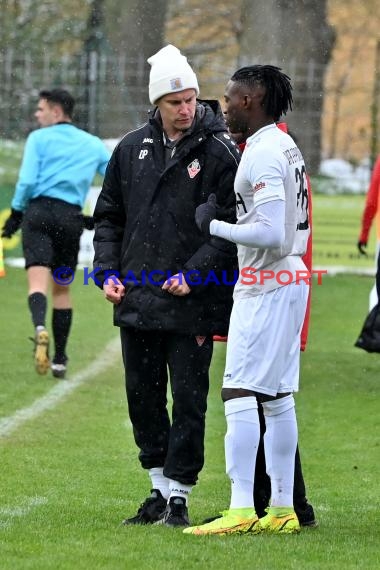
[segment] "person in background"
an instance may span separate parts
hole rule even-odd
[[[366,248],[367,248],[369,233],[374,219],[376,216],[377,239],[376,254],[377,266],[376,281],[370,293],[369,305],[370,311],[377,303],[379,298],[378,293],[380,290],[380,208],[380,155],[376,161],[372,173],[370,183],[366,197],[365,207],[362,216],[361,231],[358,240],[357,245],[360,255],[367,255]]]
[[[227,85],[225,96],[227,126],[233,132],[245,132],[249,135],[235,181],[238,215],[237,224],[233,225],[217,219],[214,195],[196,209],[196,220],[204,235],[217,236],[238,244],[240,277],[234,289],[234,301],[229,328],[225,371],[222,392],[227,423],[225,442],[226,470],[231,482],[230,508],[219,518],[209,523],[185,529],[185,533],[197,535],[214,535],[252,533],[297,533],[301,528],[293,505],[294,472],[298,434],[293,393],[299,389],[300,337],[308,299],[310,274],[301,258],[305,254],[310,231],[308,213],[308,185],[305,165],[301,152],[291,137],[277,128],[276,123],[292,106],[291,80],[279,68],[269,65],[254,65],[237,70]],[[271,499],[266,516],[259,519],[254,506],[254,477],[257,451],[260,439],[260,425],[258,413],[258,402],[262,404],[265,420],[264,448],[267,472],[271,481]],[[300,280],[300,273],[309,278]]]
[[[95,249],[94,270],[107,300],[114,304],[114,322],[120,329],[129,413],[142,468],[146,470],[151,482],[151,492],[134,515],[123,520],[125,525],[157,523],[172,527],[189,525],[188,497],[204,464],[205,417],[214,334],[226,335],[232,302],[232,287],[223,283],[223,271],[227,277],[236,266],[236,246],[221,238],[205,237],[195,223],[195,208],[215,192],[219,218],[232,224],[236,219],[233,184],[241,154],[228,134],[219,102],[197,100],[199,89],[197,77],[186,59],[175,46],[169,44],[147,60],[150,64],[149,97],[154,108],[147,123],[126,135],[114,151],[94,213],[95,225]],[[171,419],[167,407],[167,391],[169,377],[173,401]],[[207,280],[213,275],[220,285]]]
[[[111,154],[100,139],[76,127],[72,122],[75,101],[72,95],[65,89],[40,90],[35,118],[41,128],[32,132],[27,139],[15,192],[11,205],[11,213],[2,230],[2,237],[9,238],[22,226],[22,243],[28,282],[28,302],[34,329],[34,356],[35,368],[38,374],[46,374],[50,367],[54,378],[65,378],[68,358],[66,350],[73,314],[69,284],[72,280],[76,267],[81,234],[84,227],[91,229],[93,225],[91,217],[83,216],[81,212],[91,184],[96,173],[104,175]],[[51,362],[49,355],[49,334],[46,327],[47,297],[50,285],[52,294],[52,330],[54,341],[54,355]]]

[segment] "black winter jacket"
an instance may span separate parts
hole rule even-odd
[[[121,304],[114,308],[114,325],[148,330],[161,330],[199,335],[226,334],[232,302],[233,278],[236,273],[236,246],[222,239],[213,237],[207,243],[195,223],[195,208],[206,200],[213,191],[217,197],[217,218],[233,223],[235,219],[235,197],[233,189],[234,179],[241,153],[227,133],[220,107],[217,102],[198,101],[198,110],[193,128],[179,142],[169,162],[165,162],[162,124],[153,115],[145,125],[127,134],[116,147],[109,163],[100,195],[94,212],[95,226],[94,244],[96,276],[101,287],[106,275],[116,272],[126,287],[126,293]],[[182,271],[187,276],[186,280],[191,288],[191,293],[185,296],[174,296],[161,288],[167,277]],[[199,272],[194,276],[202,283],[192,285],[189,281],[190,270]]]

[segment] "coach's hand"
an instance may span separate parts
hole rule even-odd
[[[368,257],[367,250],[366,252],[367,242],[362,241],[358,241],[357,246],[360,254],[365,256]]]
[[[125,294],[125,288],[121,281],[114,275],[109,275],[104,282],[103,287],[105,298],[113,304],[117,305],[120,304]]]
[[[184,296],[190,294],[191,290],[186,281],[182,272],[177,274],[173,275],[163,283],[162,289],[173,295],[178,296]]]
[[[23,217],[23,212],[12,209],[10,215],[7,219],[2,229],[1,237],[10,238],[19,228],[21,224]]]
[[[202,232],[208,240],[210,237],[210,224],[212,220],[216,218],[216,195],[213,193],[209,195],[207,202],[200,205],[196,208],[195,216],[195,220],[198,227]]]

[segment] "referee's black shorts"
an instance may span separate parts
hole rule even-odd
[[[79,250],[80,238],[83,228],[81,208],[61,200],[50,198],[36,198],[31,201],[24,215],[22,226],[22,242],[26,268],[33,266],[47,266],[53,271],[60,267],[68,267],[74,273],[77,263]]]

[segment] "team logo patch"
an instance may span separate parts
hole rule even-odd
[[[173,78],[175,79],[171,79],[170,82],[171,88],[173,91],[176,90],[182,89],[182,82],[181,78]]]
[[[266,183],[264,182],[260,182],[258,183],[254,186],[253,191],[254,193],[261,189],[266,188]]]
[[[201,168],[199,163],[198,159],[195,159],[194,161],[190,163],[187,167],[188,173],[190,178],[193,179],[199,172]]]
[[[201,347],[203,344],[206,338],[205,336],[196,336],[196,341],[199,347]]]

